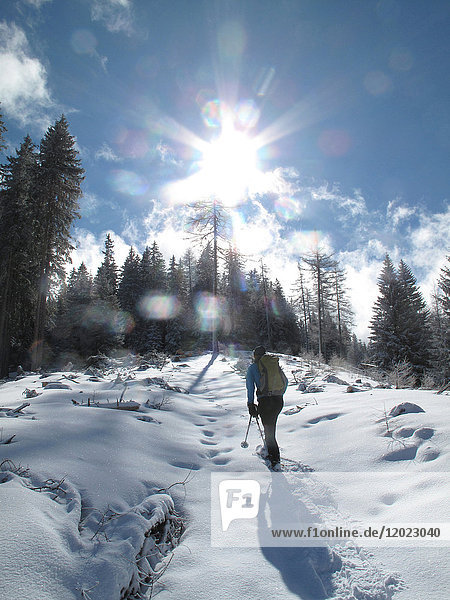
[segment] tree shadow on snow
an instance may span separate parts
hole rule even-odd
[[[218,356],[218,352],[213,352],[209,361],[207,365],[204,367],[188,390],[190,394],[191,393],[194,393],[197,386],[199,385],[209,369],[215,361]]]

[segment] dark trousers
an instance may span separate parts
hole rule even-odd
[[[278,416],[283,407],[283,396],[263,396],[258,398],[258,414],[260,415],[264,429],[266,445],[268,452],[268,457],[271,462],[279,462],[280,458],[280,454],[279,447],[276,440],[276,425]]]

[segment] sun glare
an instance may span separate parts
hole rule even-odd
[[[206,186],[211,188],[212,192],[226,205],[234,205],[247,198],[248,191],[258,174],[257,159],[257,148],[253,141],[242,132],[231,129],[222,132],[220,136],[207,146],[203,154],[199,176],[205,180]]]
[[[196,162],[197,171],[192,175],[169,186],[168,192],[171,199],[176,202],[191,202],[211,197],[218,199],[226,206],[231,207],[247,200],[250,193],[256,189],[262,178],[262,173],[258,167],[258,147],[255,141],[244,132],[237,129],[231,124],[222,123],[222,130],[219,136],[210,142],[203,142],[199,149],[201,158]]]

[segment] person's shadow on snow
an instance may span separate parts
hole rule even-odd
[[[318,522],[302,501],[292,493],[291,486],[282,473],[273,473],[271,484],[265,494],[261,493],[258,517],[258,531],[262,554],[273,566],[277,568],[287,588],[303,600],[323,600],[333,595],[331,575],[341,567],[340,561],[336,554],[327,546],[321,547],[310,547],[288,546],[290,540],[286,538],[286,546],[268,546],[273,543],[272,530],[289,528],[296,529],[303,528],[306,524]],[[270,512],[270,526],[267,520],[267,512]],[[295,537],[290,543],[295,544]]]

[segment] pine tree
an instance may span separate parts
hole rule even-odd
[[[8,157],[7,164],[2,167],[1,172],[3,182],[0,194],[0,375],[5,376],[8,371],[9,354],[11,349],[12,331],[14,330],[15,359],[23,361],[25,350],[30,347],[32,340],[30,335],[35,296],[31,287],[37,280],[34,237],[33,205],[35,201],[35,193],[38,164],[36,149],[28,135],[14,157]]]
[[[37,189],[38,201],[35,216],[38,226],[38,234],[35,239],[36,254],[38,258],[39,269],[38,295],[34,331],[34,349],[32,359],[32,368],[36,369],[41,366],[43,355],[43,348],[42,344],[46,322],[46,305],[52,279],[64,277],[64,264],[69,261],[72,248],[70,230],[73,220],[78,216],[78,199],[82,196],[81,187],[84,171],[78,158],[74,137],[70,135],[67,121],[64,116],[47,130],[40,147],[40,164]]]

